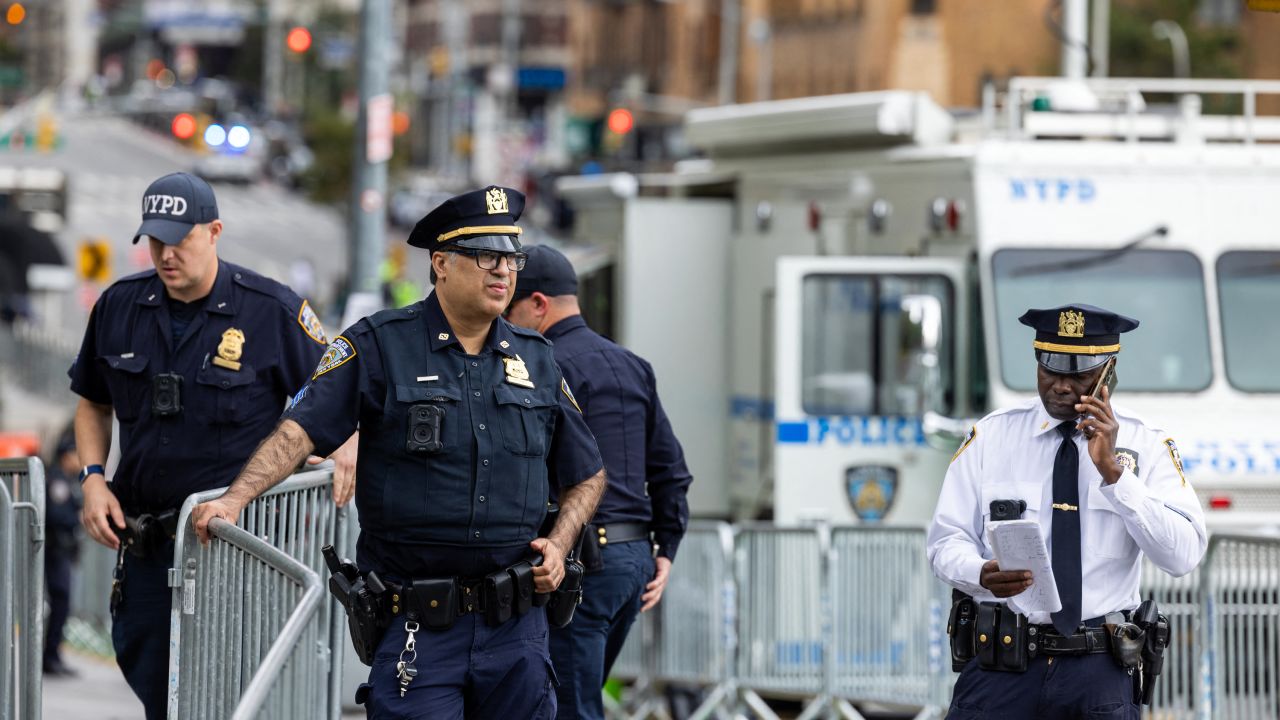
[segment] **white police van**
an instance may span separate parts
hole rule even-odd
[[[1280,128],[1280,120],[1253,112],[1258,94],[1280,94],[1280,82],[1019,79],[1000,98],[988,91],[982,114],[958,119],[921,94],[896,90],[699,109],[686,116],[686,139],[707,158],[683,163],[671,174],[568,177],[557,185],[576,213],[569,250],[584,276],[583,299],[589,316],[655,364],[664,401],[697,478],[690,497],[695,514],[741,518],[770,516],[784,525],[811,520],[919,525],[928,522],[950,456],[975,417],[1035,395],[1032,332],[1016,321],[1025,309],[1085,301],[1137,318],[1142,327],[1124,337],[1115,401],[1169,431],[1212,527],[1273,526],[1280,518],[1280,351]],[[1202,98],[1235,110],[1225,115],[1201,111]]]

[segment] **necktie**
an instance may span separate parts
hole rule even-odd
[[[1081,620],[1081,545],[1078,476],[1079,456],[1073,437],[1076,431],[1074,420],[1060,423],[1057,429],[1063,438],[1054,460],[1053,475],[1052,555],[1051,560],[1057,587],[1062,603],[1062,609],[1052,614],[1053,625],[1061,635],[1070,636],[1076,632]]]

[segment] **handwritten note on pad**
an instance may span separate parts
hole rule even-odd
[[[1030,570],[1033,575],[1033,583],[1030,588],[1010,599],[1010,603],[1020,612],[1029,613],[1040,611],[1055,612],[1062,608],[1052,570],[1050,557],[1040,532],[1039,524],[1032,520],[1010,520],[990,523],[988,527],[988,543],[1001,570]]]

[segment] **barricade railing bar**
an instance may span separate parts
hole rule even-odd
[[[44,544],[45,488],[44,466],[38,458],[0,459],[0,595],[0,621],[5,624],[0,630],[3,656],[0,660],[0,718],[18,720],[37,720],[42,716],[41,694],[44,633]]]
[[[168,715],[171,720],[202,717],[203,708],[241,708],[265,718],[313,717],[334,719],[340,715],[342,654],[347,644],[344,618],[322,586],[313,601],[308,584],[297,579],[282,558],[306,570],[318,582],[328,574],[320,548],[333,543],[341,555],[350,555],[345,527],[347,512],[332,503],[332,471],[322,470],[296,474],[257,498],[245,509],[231,535],[240,530],[272,550],[213,542],[203,547],[197,541],[189,518],[195,505],[222,495],[223,489],[194,494],[182,506],[175,545],[175,568],[169,576],[174,598],[171,614],[170,682]],[[300,641],[280,651],[277,637],[301,622]],[[287,662],[271,659],[287,650]],[[260,695],[248,706],[250,690]]]

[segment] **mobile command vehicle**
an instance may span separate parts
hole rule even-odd
[[[584,278],[582,296],[589,319],[654,363],[663,399],[695,473],[690,505],[699,516],[770,517],[784,525],[815,520],[921,525],[929,521],[949,459],[974,420],[993,409],[1035,397],[1032,332],[1016,321],[1025,309],[1085,301],[1141,319],[1141,328],[1125,338],[1114,401],[1167,429],[1213,527],[1271,525],[1280,506],[1280,309],[1280,120],[1255,113],[1257,97],[1280,92],[1277,82],[1019,79],[1000,97],[988,90],[981,115],[957,119],[920,93],[898,91],[818,97],[695,110],[685,118],[686,139],[706,155],[667,174],[565,177],[557,187],[576,212],[569,249]],[[1210,102],[1227,106],[1225,115],[1205,111]]]

